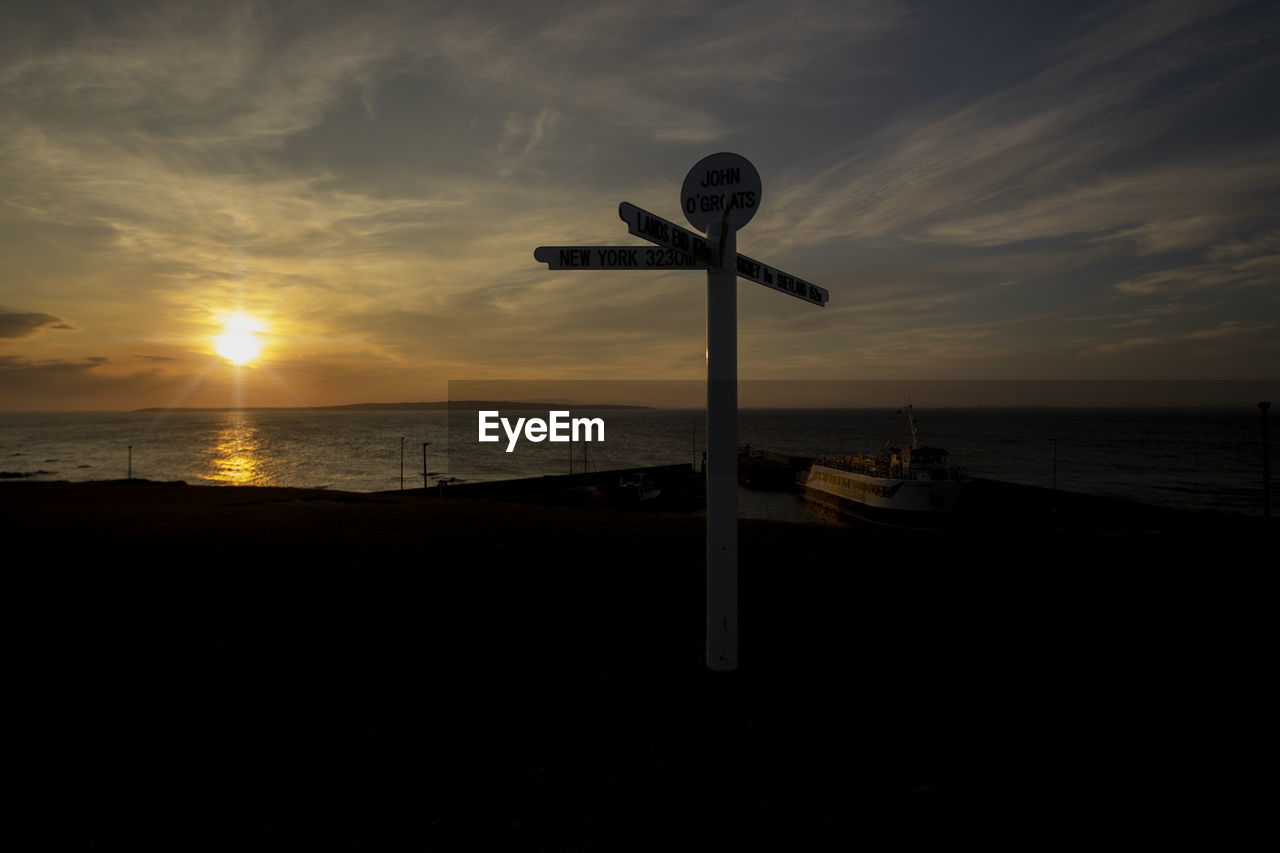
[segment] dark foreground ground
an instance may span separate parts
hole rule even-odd
[[[936,535],[759,523],[741,525],[741,669],[727,674],[703,668],[703,522],[694,518],[320,492],[132,484],[3,484],[0,505],[16,687],[10,694],[24,817],[38,824],[45,846],[383,848],[541,850],[778,849],[1142,849],[1233,844],[1272,801],[1263,698],[1274,675],[1268,576],[1276,542],[1256,524],[1160,514],[1104,525],[1037,524],[1041,510],[971,516],[964,528]]]

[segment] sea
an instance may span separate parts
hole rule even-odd
[[[573,417],[599,417],[604,423],[604,441],[553,443],[522,440],[508,453],[505,434],[499,442],[479,443],[476,411],[182,410],[136,412],[0,413],[0,477],[7,481],[85,481],[136,478],[204,485],[256,485],[376,492],[435,485],[440,481],[469,482],[701,461],[706,445],[705,411],[693,409],[574,409]],[[913,411],[920,443],[947,449],[951,462],[974,477],[1128,499],[1152,505],[1246,515],[1261,514],[1263,419],[1256,408],[951,408],[922,410]],[[739,412],[738,443],[791,455],[814,456],[877,451],[909,441],[908,414],[892,408],[869,409],[744,409]],[[742,489],[739,509],[744,516],[800,521],[830,521],[829,516],[810,514],[790,496],[762,496]],[[547,417],[546,411],[512,411],[503,417]]]

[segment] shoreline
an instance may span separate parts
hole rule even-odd
[[[969,523],[986,526],[996,523],[1036,524],[1040,521],[1066,521],[1087,526],[1078,532],[1098,532],[1102,527],[1144,524],[1173,528],[1189,524],[1230,525],[1264,524],[1261,507],[1254,513],[1185,508],[1145,503],[1130,498],[1102,495],[975,477],[951,514],[955,521],[948,529]],[[0,471],[0,490],[12,487],[72,487],[84,489],[138,487],[179,487],[196,490],[240,490],[246,493],[328,495],[347,503],[363,499],[401,498],[439,500],[441,495],[439,487],[351,491],[321,487],[199,483],[194,484],[181,480],[153,480],[139,477],[98,480],[51,480],[29,479],[32,475]],[[564,503],[539,498],[562,483],[577,482],[583,475],[549,474],[531,477],[464,482],[445,486],[444,502],[457,501],[567,507]],[[681,464],[600,472],[596,476],[634,473],[673,476],[691,466]],[[666,507],[664,514],[683,515],[697,510]],[[782,494],[796,494],[790,491],[762,490]],[[812,523],[820,527],[824,523],[815,517]],[[740,521],[767,520],[744,518]]]

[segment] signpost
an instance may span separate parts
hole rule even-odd
[[[756,214],[763,195],[760,177],[753,165],[739,154],[717,153],[702,159],[688,172],[681,190],[681,206],[694,232],[626,202],[619,204],[619,217],[628,224],[628,232],[660,247],[538,247],[534,258],[552,269],[620,270],[706,269],[708,286],[707,351],[707,667],[719,671],[735,670],[738,661],[737,504],[737,337],[736,278],[741,277],[823,307],[830,296],[825,289],[736,252],[736,233]]]

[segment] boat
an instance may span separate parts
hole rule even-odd
[[[863,454],[817,458],[803,479],[802,494],[807,499],[834,507],[844,513],[872,522],[909,527],[943,527],[961,494],[970,483],[962,470],[949,465],[947,450],[921,444],[910,404],[904,407],[910,427],[911,441],[905,448],[890,447],[882,454]]]
[[[660,497],[661,492],[652,479],[642,472],[627,475],[619,479],[617,487],[612,491],[611,496],[616,504],[636,506],[646,501],[653,501]]]

